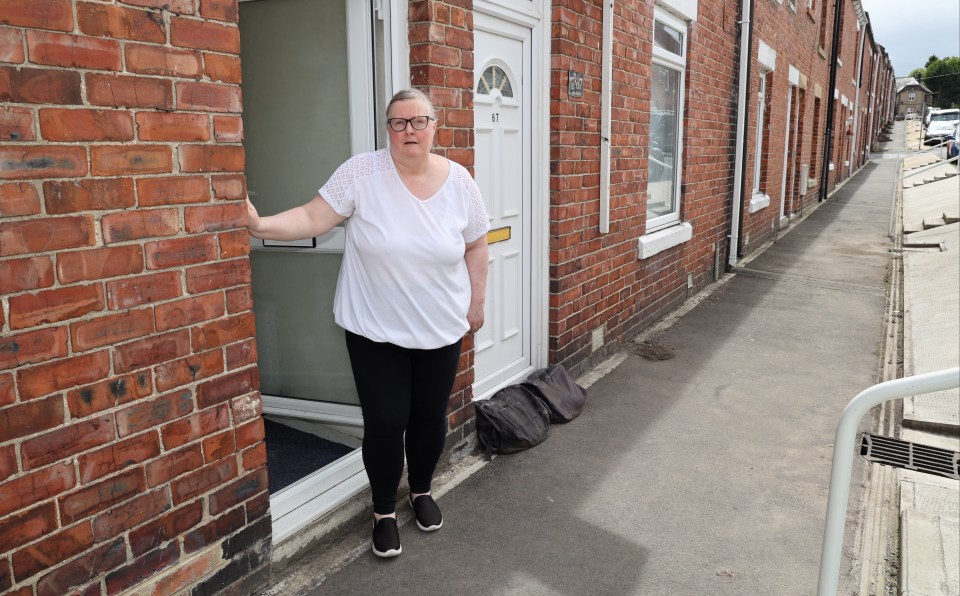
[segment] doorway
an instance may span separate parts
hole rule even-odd
[[[391,64],[389,2],[373,4],[372,0],[241,0],[240,20],[244,142],[248,194],[260,212],[267,216],[304,203],[313,198],[335,169],[351,155],[385,146],[383,109],[392,91],[387,65]],[[332,305],[344,244],[342,227],[323,236],[291,243],[251,240],[252,283],[265,428],[274,543],[279,543],[360,492],[368,485],[359,450],[364,429],[342,330],[333,322]]]
[[[478,0],[474,3],[474,65],[475,177],[484,197],[492,225],[488,238],[490,258],[486,303],[486,323],[475,336],[475,381],[473,389],[475,398],[487,397],[502,386],[522,379],[539,364],[539,321],[535,308],[540,299],[541,260],[537,238],[541,213],[534,199],[538,194],[538,180],[533,174],[537,150],[535,121],[531,110],[536,101],[537,79],[534,66],[536,41],[533,34],[537,22],[527,15],[509,14],[505,7]]]

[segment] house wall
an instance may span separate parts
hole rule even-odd
[[[269,578],[270,522],[246,235],[236,1],[229,0],[141,0],[124,4],[70,0],[0,0],[0,305],[0,592],[15,594],[113,594],[138,585],[144,593],[171,593],[190,585],[204,593],[231,591],[248,594]]]
[[[550,295],[549,358],[577,372],[616,350],[623,342],[711,281],[717,249],[724,263],[734,156],[734,93],[735,64],[736,12],[733,4],[701,2],[700,20],[690,25],[683,124],[683,170],[680,219],[693,227],[693,239],[640,261],[637,240],[646,233],[646,195],[649,138],[653,3],[616,3],[615,8],[611,140],[610,233],[599,232],[601,36],[602,4],[567,1],[554,3],[551,68]],[[583,97],[568,97],[567,79],[570,69],[584,74]],[[604,344],[597,350],[592,342],[594,332],[602,334]],[[688,289],[688,275],[694,286]]]
[[[932,105],[932,94],[925,93],[921,87],[917,85],[907,85],[902,90],[897,93],[897,115],[904,115],[911,113],[916,113],[922,117],[925,107]],[[914,100],[909,99],[911,93],[914,93]]]
[[[599,233],[600,73],[601,3],[560,2],[554,3],[551,81],[550,359],[578,371],[599,360],[711,280],[717,250],[722,264],[726,259],[735,149],[736,65],[738,3],[701,0],[697,20],[690,23],[685,99],[681,220],[693,224],[693,239],[642,261],[637,258],[635,241],[647,231],[645,218],[651,45],[654,2],[616,3],[612,142],[610,233]],[[873,44],[864,25],[858,27],[858,7],[853,0],[843,1],[831,153],[822,155],[830,97],[830,60],[834,22],[834,2],[758,0],[755,5],[742,209],[741,253],[747,255],[769,241],[781,230],[780,205],[785,183],[796,190],[784,209],[790,218],[818,200],[823,159],[833,164],[825,181],[828,193],[865,163],[865,150],[877,134],[866,125],[870,86],[874,76],[888,86],[893,76],[888,64],[874,75],[871,55]],[[775,57],[773,70],[766,73],[768,98],[764,126],[761,189],[770,199],[768,207],[751,210],[758,108],[757,96],[762,70],[771,67],[770,51]],[[808,165],[808,180],[798,180],[799,171],[788,171],[784,182],[784,149],[788,136],[787,96],[792,94],[792,120],[800,116],[795,133],[797,162]],[[568,98],[566,83],[569,69],[584,74],[584,97]],[[802,73],[800,84],[790,85],[790,65]],[[858,56],[863,50],[863,77],[857,78]],[[605,340],[598,350],[591,340],[599,331]],[[853,125],[847,126],[848,116],[856,119],[856,151]],[[761,61],[761,41],[768,47]],[[686,287],[691,274],[694,287]]]

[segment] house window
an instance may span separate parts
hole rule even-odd
[[[819,28],[819,49],[826,49],[827,16],[827,7],[828,3],[827,0],[821,0],[821,6]]]
[[[682,117],[684,105],[684,83],[686,63],[686,49],[687,27],[685,23],[658,9],[655,13],[653,42],[654,47],[652,68],[647,200],[647,232],[670,225],[679,221],[680,205],[680,182],[682,138]]]
[[[912,102],[916,100],[916,93],[914,92],[910,92],[908,95],[908,101]]]
[[[764,157],[766,130],[767,99],[768,101],[767,80],[769,75],[767,72],[761,71],[759,79],[756,128],[753,185],[753,195],[759,195],[764,194],[762,187],[763,183],[765,162]]]
[[[821,99],[818,97],[814,97],[814,113],[809,156],[810,168],[810,178],[816,178],[815,172],[818,172],[818,148],[820,145],[820,127]],[[809,188],[809,183],[804,189]]]

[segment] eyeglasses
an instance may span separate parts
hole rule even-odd
[[[435,120],[435,118],[430,116],[416,116],[412,118],[390,118],[386,120],[388,125],[394,132],[403,132],[407,127],[408,122],[414,130],[424,130],[427,126],[429,122]]]

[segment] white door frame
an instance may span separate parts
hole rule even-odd
[[[549,66],[550,28],[544,25],[544,14],[548,26],[551,8],[550,0],[541,0],[537,3],[514,0],[474,0],[475,13],[486,14],[530,29],[530,70],[532,81],[521,81],[525,92],[530,93],[529,112],[524,113],[524,125],[531,138],[530,182],[531,188],[530,224],[528,230],[530,237],[531,278],[530,283],[530,355],[532,368],[544,367],[548,359],[549,281],[549,246],[547,238],[550,196],[549,191]],[[473,400],[486,399],[502,386],[521,380],[527,372],[515,378],[507,379],[499,386],[474,395]],[[475,69],[482,68],[481,64],[475,64]]]
[[[786,211],[787,188],[786,184],[788,171],[791,167],[790,158],[791,154],[790,139],[793,120],[793,94],[794,88],[791,84],[788,88],[786,112],[786,124],[784,144],[783,163],[783,168],[781,186],[782,191],[781,196],[779,218],[779,227],[783,228],[787,222],[788,218]]]

